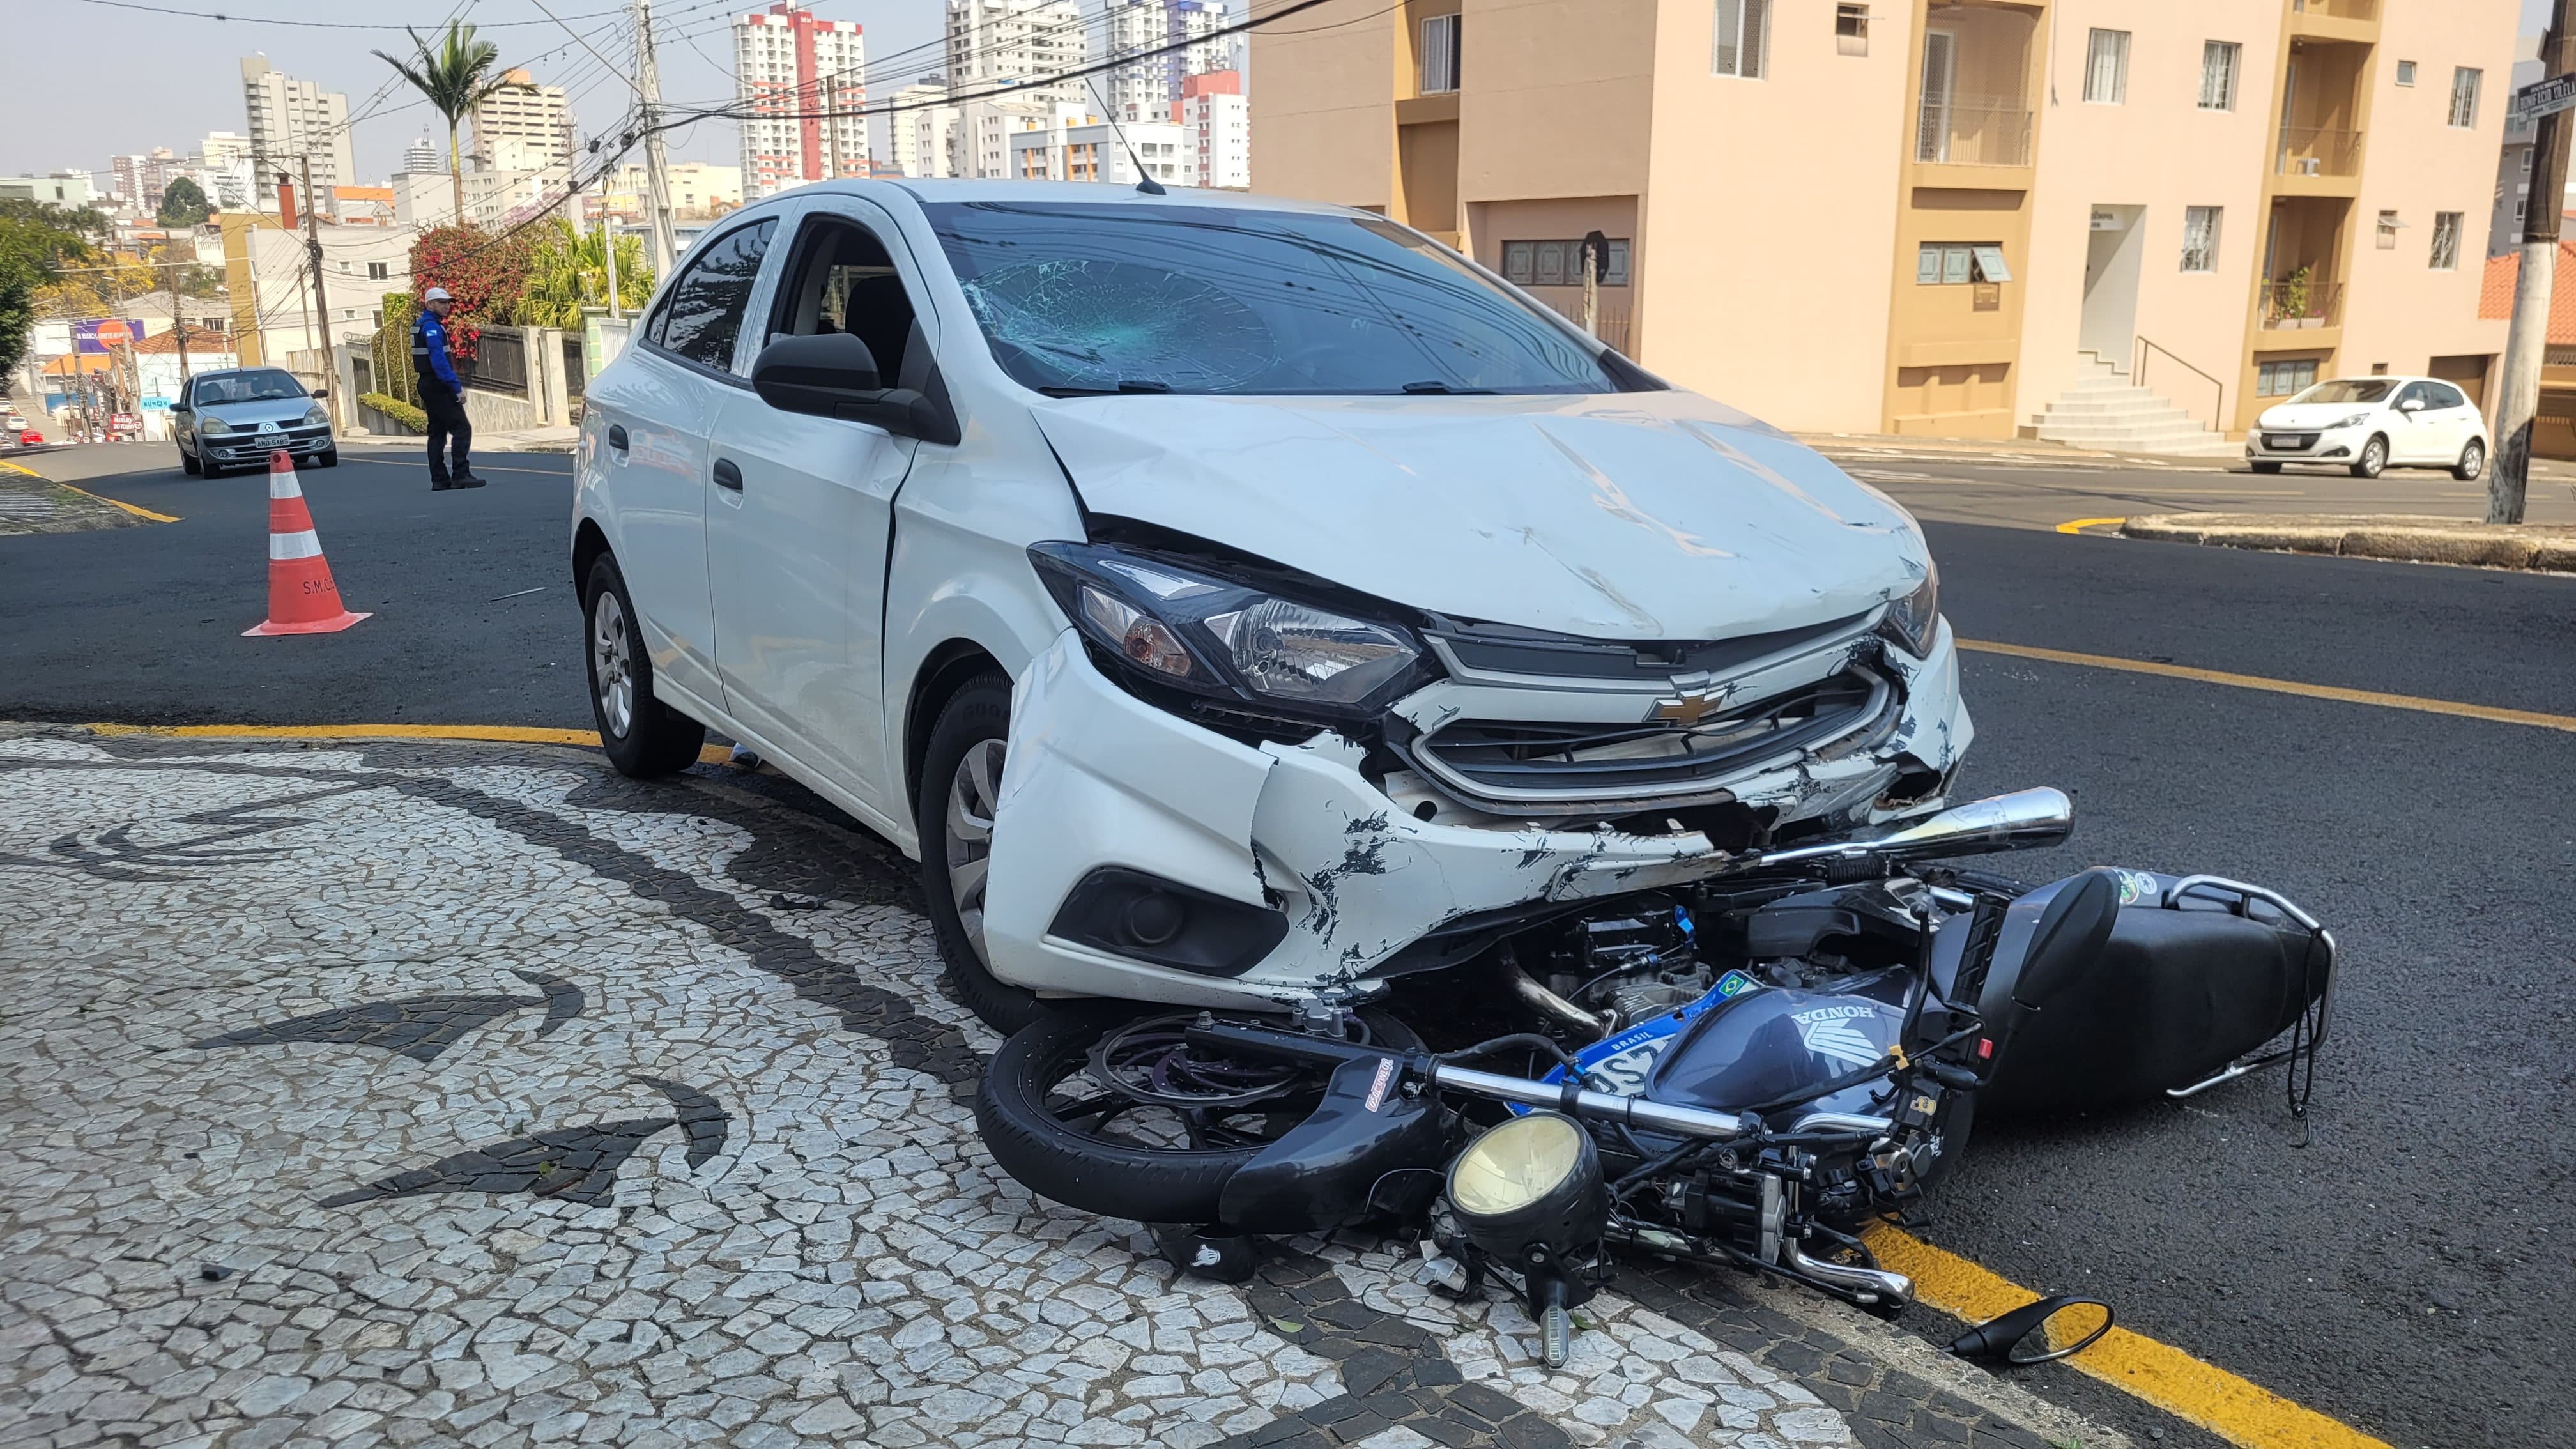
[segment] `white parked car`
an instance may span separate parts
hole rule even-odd
[[[2355,477],[2376,478],[2389,466],[2449,469],[2459,480],[2479,479],[2493,450],[2490,435],[2479,408],[2454,384],[2430,377],[2370,376],[2322,381],[2262,412],[2246,441],[2246,457],[2255,473],[2278,473],[2285,463],[2321,463],[2347,467]]]
[[[901,181],[816,184],[738,211],[707,232],[663,285],[628,349],[588,387],[571,542],[596,717],[610,758],[634,776],[684,769],[716,728],[917,856],[942,949],[962,999],[1001,1026],[1029,1020],[1039,993],[1268,1009],[1372,995],[1391,975],[1452,962],[1552,912],[1712,874],[1734,852],[1913,814],[1940,804],[1972,733],[1923,535],[1901,508],[1769,426],[1653,378],[1491,274],[1411,230],[1362,211],[1217,193],[1140,194],[1093,184]]]

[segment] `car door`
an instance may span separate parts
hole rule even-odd
[[[721,708],[707,548],[711,441],[726,401],[742,387],[732,364],[777,217],[766,215],[697,243],[628,357],[631,365],[610,370],[588,391],[584,406],[603,415],[601,468],[615,515],[620,562],[658,680]]]
[[[708,516],[719,664],[729,709],[737,720],[882,814],[901,815],[901,788],[888,768],[881,701],[883,590],[895,495],[911,466],[918,443],[870,424],[782,411],[745,389],[726,398],[712,462],[717,488]],[[896,386],[907,359],[924,364],[931,345],[914,321],[927,313],[894,219],[868,202],[833,196],[810,201],[797,213],[763,305],[766,330],[744,341],[743,374],[770,337],[846,331],[869,343],[887,387]]]
[[[2479,412],[2462,391],[2451,384],[2436,381],[2423,384],[2430,400],[2426,415],[2441,432],[2441,442],[2432,462],[2456,463],[2471,439],[2477,435],[2481,418]]]
[[[2434,411],[2427,383],[2414,382],[2401,389],[2391,403],[2388,430],[2392,463],[2418,464],[2434,460],[2440,456],[2443,428]]]

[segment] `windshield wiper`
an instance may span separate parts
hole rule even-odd
[[[1445,382],[1433,380],[1406,382],[1398,390],[1405,394],[1440,395],[1492,395],[1495,390],[1487,388],[1456,388]]]
[[[1128,394],[1168,394],[1174,391],[1171,385],[1163,381],[1126,379],[1120,380],[1114,388],[1102,388],[1063,386],[1049,386],[1036,389],[1043,394],[1052,397],[1074,397]]]

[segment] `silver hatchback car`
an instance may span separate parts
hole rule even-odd
[[[215,477],[232,468],[267,467],[272,453],[284,450],[300,465],[337,466],[336,441],[319,391],[309,393],[289,372],[269,366],[208,372],[193,378],[172,410],[174,434],[185,474]]]

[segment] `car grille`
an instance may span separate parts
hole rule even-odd
[[[2304,433],[2266,433],[2263,437],[2264,446],[2268,449],[2278,451],[2302,451],[2313,447],[2320,435],[2314,432]]]
[[[1454,720],[1413,741],[1406,752],[1425,775],[1479,805],[1504,812],[1540,807],[1553,813],[1575,806],[1614,809],[1690,803],[1724,796],[1724,782],[1771,761],[1894,722],[1898,693],[1887,679],[1858,663],[1838,674],[1764,699],[1735,704],[1691,725],[1648,720],[1634,724],[1474,719]]]
[[[207,447],[225,456],[263,454],[283,448],[292,451],[301,451],[327,444],[329,434],[328,426],[310,426],[299,423],[281,426],[279,432],[262,434],[251,428],[239,428],[229,433],[204,436],[202,440]]]
[[[1701,672],[1723,675],[1755,660],[1803,649],[1839,635],[1857,632],[1870,616],[1863,614],[1813,627],[1710,641],[1621,642],[1594,640],[1486,624],[1459,624],[1432,634],[1432,644],[1459,677],[1505,676],[1563,681],[1613,681],[1661,688],[1673,675]]]

